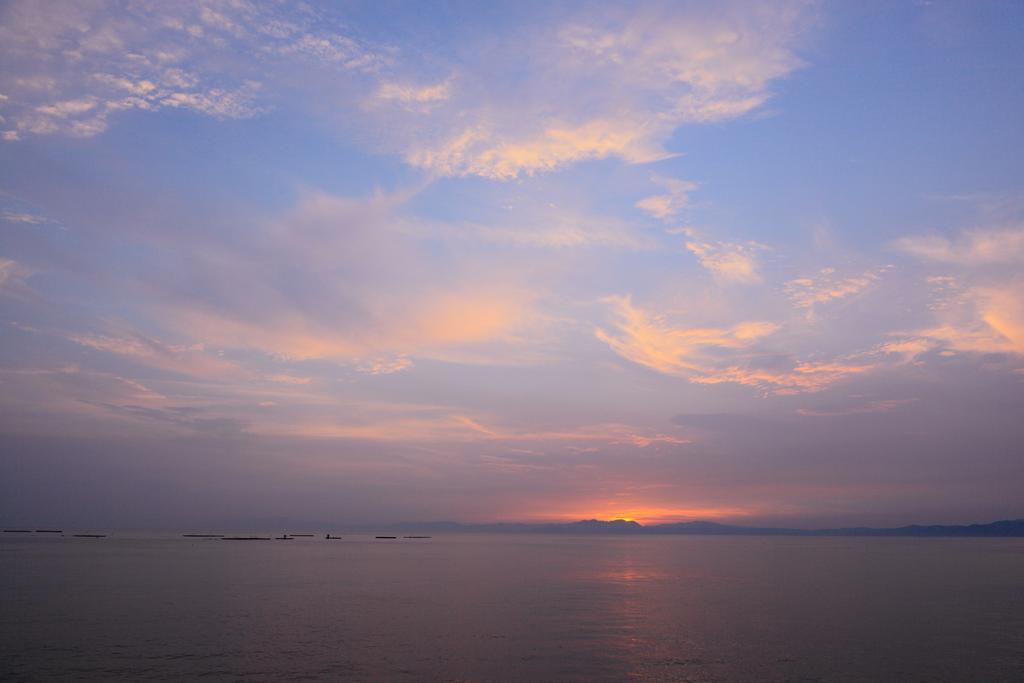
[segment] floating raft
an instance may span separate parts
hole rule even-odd
[[[15,529],[4,529],[3,532],[6,533],[31,533],[31,530]]]
[[[223,536],[220,540],[239,541],[252,541],[267,540],[271,540],[270,537],[258,537],[254,536],[242,537],[233,537]]]
[[[279,537],[275,537],[275,540],[293,540],[290,536],[286,535]]]
[[[403,536],[403,538],[408,539],[429,539],[433,537],[431,536],[419,535],[411,535],[407,536]]]
[[[219,534],[183,534],[182,537],[193,538],[223,538],[223,535]]]
[[[295,537],[313,537],[314,535],[315,534],[307,533],[292,533],[294,534],[290,534],[290,536]]]
[[[63,530],[55,529],[37,529],[36,528],[35,533],[63,533]]]
[[[394,536],[377,536],[374,538],[379,539],[395,539],[398,537]]]
[[[73,537],[86,538],[104,538],[108,535],[104,534],[74,534]]]

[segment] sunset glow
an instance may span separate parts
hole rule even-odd
[[[0,512],[26,519],[50,509],[93,523],[145,526],[275,518],[358,522],[635,520],[643,524],[699,520],[796,526],[968,522],[1021,516],[1024,390],[1024,76],[1021,5],[1013,4],[778,2],[507,3],[13,2],[0,4]]]

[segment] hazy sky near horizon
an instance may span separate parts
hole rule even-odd
[[[566,520],[592,517],[813,525],[975,521],[1024,516],[1024,125],[1024,5],[1014,2],[327,3],[325,2],[2,2],[0,10],[0,520],[119,525],[194,525],[276,517],[310,520]]]

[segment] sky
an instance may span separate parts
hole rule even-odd
[[[205,526],[266,519],[345,521],[565,521],[589,518],[807,526],[979,522],[1024,516],[1024,16],[1018,2],[343,2],[0,2],[0,519],[10,522],[121,526]]]

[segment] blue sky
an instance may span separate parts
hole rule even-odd
[[[79,518],[105,524],[205,524],[277,516],[325,520],[632,518],[648,522],[694,519],[799,525],[971,521],[1020,516],[1024,327],[1024,205],[1020,167],[1024,12],[1018,3],[614,3],[416,4],[7,2],[0,6],[0,359],[3,516],[13,521]]]

